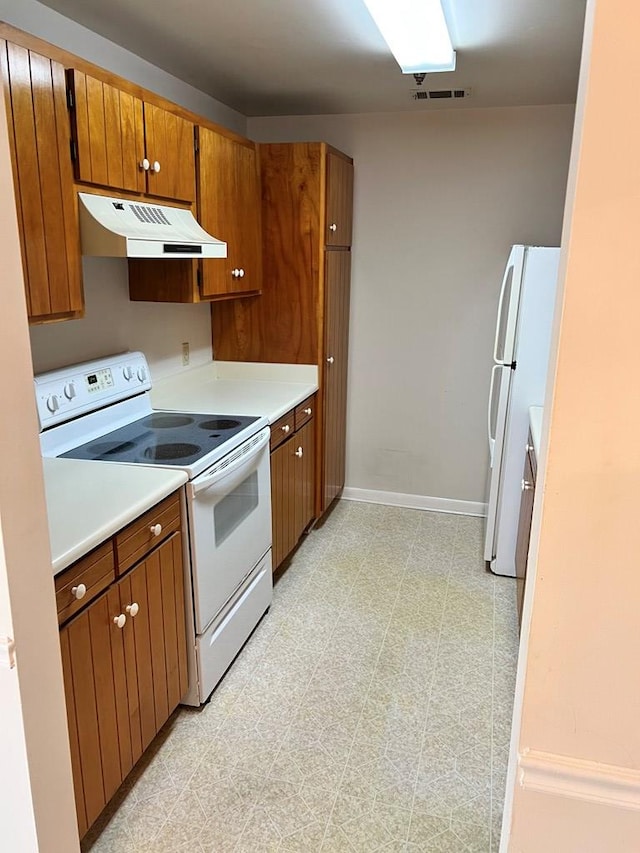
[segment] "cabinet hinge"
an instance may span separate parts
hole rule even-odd
[[[74,96],[73,91],[71,87],[67,87],[66,92],[67,105],[69,110],[73,109],[75,104],[74,101]]]
[[[77,146],[74,140],[72,138],[70,141],[70,154],[72,162],[76,162],[78,158]]]

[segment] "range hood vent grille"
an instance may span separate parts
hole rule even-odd
[[[155,207],[149,205],[145,207],[135,204],[128,205],[129,206],[139,221],[154,224],[162,224],[169,225],[171,224],[161,208]]]

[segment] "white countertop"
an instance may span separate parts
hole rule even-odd
[[[529,407],[529,420],[533,443],[536,456],[537,458],[539,455],[539,451],[542,425],[543,407]]]
[[[53,570],[57,574],[188,481],[185,472],[163,468],[58,458],[43,458],[43,462]]]
[[[265,415],[271,423],[318,390],[318,369],[316,365],[300,365],[214,361],[205,365],[184,370],[178,374],[155,382],[151,392],[152,406],[156,409],[234,415]]]

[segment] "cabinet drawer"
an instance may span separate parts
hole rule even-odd
[[[178,493],[167,498],[116,535],[117,574],[121,575],[142,558],[168,536],[172,533],[180,529],[180,503]]]
[[[61,624],[92,600],[112,583],[115,578],[115,562],[112,541],[109,540],[63,572],[55,578],[55,590],[59,625]],[[82,595],[82,590],[77,588],[84,586],[86,591]],[[79,591],[81,597],[77,597]]]
[[[297,430],[309,420],[315,413],[315,394],[298,405],[295,410],[295,429]]]
[[[279,446],[285,440],[292,435],[295,429],[295,411],[291,410],[275,422],[271,427],[270,449],[272,450]]]

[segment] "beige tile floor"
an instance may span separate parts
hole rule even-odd
[[[275,587],[273,606],[204,708],[178,709],[82,846],[91,852],[208,853],[279,851],[371,853],[375,851],[494,851],[498,848],[517,654],[515,582],[486,574],[481,552],[481,519],[341,501],[321,528],[310,532]]]

